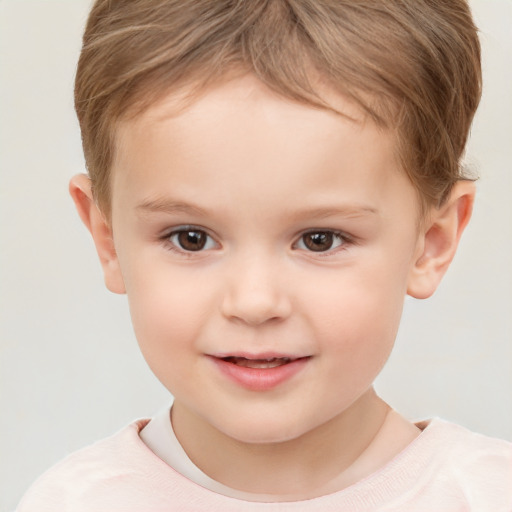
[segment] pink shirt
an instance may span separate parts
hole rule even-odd
[[[139,420],[113,436],[72,454],[45,473],[31,488],[20,503],[17,512],[161,512],[183,511],[206,512],[264,512],[283,511],[326,512],[330,511],[371,512],[386,511],[391,512],[512,512],[512,443],[472,433],[461,427],[435,418],[406,449],[380,470],[354,485],[333,494],[300,502],[270,503],[251,502],[225,496],[206,489],[187,479],[161,460],[142,442],[139,433],[149,420]]]

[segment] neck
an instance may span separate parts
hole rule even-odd
[[[389,407],[370,389],[350,407],[326,423],[294,439],[275,443],[245,443],[226,435],[208,423],[177,401],[173,407],[173,426],[177,437],[190,459],[211,478],[231,488],[255,494],[290,496],[299,499],[306,499],[338,490],[354,483],[379,468],[384,459],[390,458],[403,448],[404,443],[393,443],[393,454],[382,454],[388,441],[377,434],[381,431],[390,431],[383,428],[389,417]],[[381,446],[375,450],[368,450],[378,438]],[[411,441],[411,429],[406,444]]]

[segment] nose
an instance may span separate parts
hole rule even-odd
[[[222,302],[222,312],[225,317],[233,321],[237,321],[252,326],[257,326],[272,321],[278,321],[287,318],[291,312],[291,306],[289,291],[285,285],[282,273],[274,263],[267,258],[262,258],[255,255],[240,262],[233,262],[229,266],[224,284],[224,294]]]

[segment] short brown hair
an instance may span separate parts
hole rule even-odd
[[[458,179],[464,178],[460,163],[472,120],[481,95],[480,48],[476,29],[466,0],[114,0],[96,0],[88,19],[76,76],[75,103],[82,133],[84,153],[96,200],[108,216],[110,199],[109,171],[113,161],[116,123],[130,113],[140,112],[170,90],[187,84],[197,92],[235,72],[254,74],[269,87],[287,97],[316,106],[328,108],[313,85],[314,76],[319,77],[340,93],[352,99],[379,125],[397,130],[399,160],[425,204],[440,204]]]

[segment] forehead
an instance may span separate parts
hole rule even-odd
[[[113,168],[113,200],[120,183],[149,196],[166,183],[178,185],[192,195],[201,187],[216,191],[219,199],[226,191],[218,187],[219,180],[229,178],[229,194],[233,193],[232,187],[237,186],[240,194],[251,196],[250,190],[258,190],[264,178],[276,186],[264,188],[264,194],[279,201],[278,190],[310,190],[310,196],[319,184],[323,185],[322,194],[338,194],[341,189],[373,191],[376,195],[384,188],[390,188],[390,175],[401,175],[395,153],[395,133],[375,125],[353,102],[332,93],[326,96],[332,109],[322,109],[287,99],[272,91],[252,77],[246,77],[210,88],[193,101],[185,101],[181,94],[169,94],[135,118],[125,120],[118,125],[116,155]]]
[[[144,92],[140,91],[136,101],[128,107],[117,121],[115,128],[117,137],[129,126],[154,124],[174,118],[179,118],[185,112],[190,119],[198,112],[202,115],[217,108],[226,112],[242,110],[246,113],[252,108],[270,115],[275,119],[279,118],[286,120],[288,115],[297,116],[297,111],[302,110],[302,114],[322,110],[345,118],[362,125],[377,120],[378,124],[384,128],[393,124],[394,110],[383,100],[375,101],[369,94],[359,93],[352,99],[339,92],[318,74],[312,74],[311,81],[314,91],[308,96],[295,97],[287,90],[276,89],[273,84],[269,86],[260,81],[254,74],[234,70],[228,71],[224,80],[218,80],[207,86],[197,80],[185,81],[169,90],[159,94],[151,103],[144,103]],[[379,111],[374,105],[380,104]]]
[[[346,127],[350,130],[362,130],[369,126],[374,137],[386,144],[395,136],[394,132],[378,127],[359,105],[336,92],[331,88],[319,81],[315,84],[318,94],[318,99],[292,99],[268,87],[251,74],[247,74],[206,88],[194,89],[193,85],[189,87],[184,86],[169,92],[139,112],[133,110],[119,120],[115,126],[116,156],[121,156],[126,149],[125,141],[136,133],[138,139],[142,135],[154,137],[165,125],[169,126],[174,125],[173,140],[196,130],[198,137],[202,129],[211,129],[212,120],[220,126],[225,121],[230,120],[226,127],[234,128],[237,123],[248,136],[258,122],[266,123],[269,128],[286,129],[290,138],[311,135],[315,130],[319,135],[334,134],[340,131],[340,120],[347,120]],[[295,124],[295,130],[289,131],[292,124]],[[314,125],[317,129],[306,132]]]

